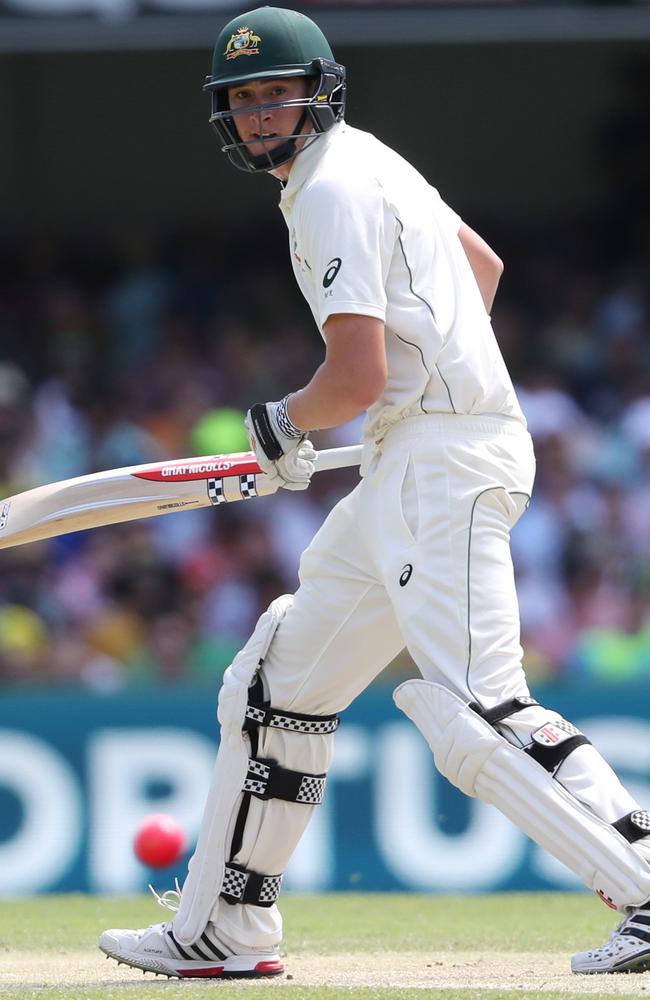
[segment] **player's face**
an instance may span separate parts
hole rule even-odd
[[[239,135],[251,156],[255,157],[271,151],[281,145],[287,137],[294,134],[298,123],[304,112],[304,107],[273,107],[274,104],[308,97],[308,83],[304,77],[292,77],[284,79],[251,81],[239,86],[228,88],[229,107],[234,113],[234,118]]]

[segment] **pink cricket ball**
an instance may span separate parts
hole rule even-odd
[[[136,831],[133,844],[135,853],[139,860],[145,865],[156,868],[164,868],[175,862],[184,852],[186,841],[184,831],[176,819],[169,815],[160,813],[147,816],[139,825]]]

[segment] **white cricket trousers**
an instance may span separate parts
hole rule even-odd
[[[528,691],[521,664],[518,608],[509,543],[510,530],[528,504],[534,479],[534,456],[530,434],[517,422],[507,418],[435,414],[409,418],[391,428],[380,447],[369,458],[367,471],[359,485],[334,508],[301,559],[299,588],[293,606],[279,627],[263,668],[273,705],[306,713],[327,714],[344,709],[406,645],[424,678],[445,684],[466,700],[478,700],[485,708]]]
[[[521,425],[508,419],[447,415],[425,415],[405,420],[391,428],[380,447],[365,456],[366,471],[360,484],[334,508],[300,560],[300,583],[293,604],[279,624],[260,670],[272,707],[312,715],[329,715],[343,710],[406,645],[425,679],[441,682],[468,701],[476,700],[486,707],[529,692],[521,665],[518,610],[509,545],[509,531],[528,503],[534,476],[532,439]],[[241,843],[233,860],[254,872],[283,873],[315,807],[250,797]],[[327,773],[331,760],[333,738],[261,727],[258,755],[305,774]],[[271,947],[281,940],[282,920],[278,907],[218,906],[217,932],[247,949]]]

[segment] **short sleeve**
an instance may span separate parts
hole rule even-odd
[[[329,316],[339,313],[352,313],[385,319],[387,301],[385,285],[394,244],[394,219],[388,210],[381,187],[374,178],[355,178],[322,179],[312,184],[304,194],[300,215],[300,235],[314,283],[314,305],[321,330]]]
[[[436,190],[437,198],[437,210],[440,217],[444,222],[455,234],[459,233],[462,222],[461,218],[442,198]]]

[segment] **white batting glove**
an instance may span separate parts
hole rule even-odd
[[[248,412],[244,422],[260,468],[268,477],[270,482],[290,490],[303,490],[307,488],[315,468],[316,453],[305,432],[296,427],[289,418],[287,411],[287,397],[278,402],[255,403]]]

